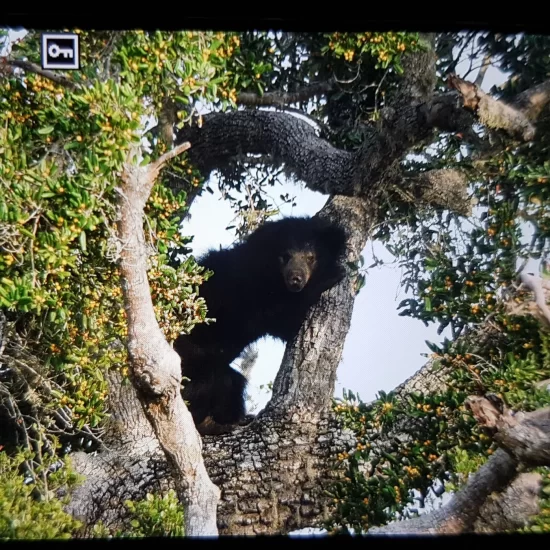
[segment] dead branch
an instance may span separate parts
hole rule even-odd
[[[481,87],[483,83],[486,73],[488,69],[491,65],[491,61],[492,57],[490,54],[486,54],[483,59],[480,69],[475,81],[475,85],[479,87]]]
[[[476,114],[483,125],[491,129],[496,129],[503,130],[511,135],[519,138],[525,141],[529,141],[533,139],[535,135],[535,128],[531,123],[526,115],[516,107],[495,99],[481,90],[475,83],[469,82],[460,78],[455,75],[450,75],[448,79],[448,83],[451,88],[455,89],[461,94],[464,107]]]
[[[546,298],[544,290],[544,282],[541,277],[538,277],[528,273],[521,273],[520,277],[523,284],[529,288],[534,294],[536,304],[540,310],[547,324],[550,324],[550,310],[546,303]]]
[[[530,413],[519,412],[514,414],[501,403],[497,404],[482,397],[471,397],[465,402],[471,409],[476,419],[481,425],[496,430],[495,439],[515,458],[517,462],[532,467],[550,465],[550,406]]]
[[[550,289],[550,282],[538,276],[528,273],[521,272],[520,277],[522,286],[533,292],[533,300],[527,300],[525,301],[510,299],[505,302],[505,309],[508,314],[521,316],[528,315],[534,316],[541,324],[542,328],[546,329],[550,328],[550,309],[547,304],[547,296]]]

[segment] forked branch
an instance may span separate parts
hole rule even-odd
[[[180,499],[186,505],[185,522],[185,531],[188,536],[217,535],[217,507],[220,491],[209,479],[202,457],[201,441],[190,414],[181,397],[181,373],[180,358],[167,342],[156,320],[147,277],[147,253],[145,237],[143,230],[143,209],[162,166],[172,158],[189,148],[189,143],[183,143],[151,164],[141,168],[136,161],[136,151],[133,151],[124,167],[118,202],[118,236],[121,244],[120,261],[124,301],[128,325],[128,348],[132,381],[138,392],[139,399],[173,471]]]

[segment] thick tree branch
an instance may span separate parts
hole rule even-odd
[[[190,159],[206,177],[215,169],[222,170],[238,159],[243,159],[245,155],[271,155],[273,165],[285,164],[289,171],[307,184],[312,189],[326,194],[335,193],[345,194],[351,180],[354,163],[353,153],[338,149],[317,136],[313,127],[303,120],[288,114],[256,110],[212,114],[204,118],[202,130],[197,127],[181,130],[176,141],[189,140],[194,144],[189,154]]]
[[[118,232],[121,245],[120,256],[121,275],[125,307],[128,323],[128,349],[133,383],[138,390],[139,399],[174,472],[180,499],[186,504],[186,535],[217,535],[216,512],[220,490],[209,480],[201,455],[201,440],[194,427],[192,418],[184,403],[180,393],[181,375],[180,358],[165,339],[156,320],[147,279],[147,252],[143,226],[143,209],[159,171],[164,163],[175,155],[188,148],[190,144],[181,144],[178,148],[166,154],[151,165],[139,167],[135,158],[130,157],[123,170],[118,205]]]
[[[522,272],[520,276],[522,283],[534,293],[534,301],[542,315],[543,321],[548,325],[550,325],[550,310],[546,302],[546,296],[545,289],[549,291],[549,282],[541,278],[531,274]]]
[[[475,81],[475,85],[479,87],[481,87],[483,83],[486,73],[488,69],[491,65],[491,61],[492,57],[491,54],[486,54],[483,59],[480,69]]]
[[[336,368],[340,362],[346,335],[349,329],[355,296],[353,280],[346,278],[339,284],[322,294],[321,299],[307,317],[313,322],[304,324],[295,339],[287,344],[282,363],[274,382],[272,398],[265,411],[290,412],[302,415],[309,413],[319,414],[326,410],[334,393],[334,386],[336,378]],[[370,230],[369,222],[371,213],[367,201],[356,197],[332,196],[318,215],[325,217],[347,229],[348,239],[348,262],[356,261],[364,246]]]
[[[525,527],[531,518],[540,512],[539,500],[542,475],[535,473],[520,473],[511,483],[506,490],[500,493],[491,494],[479,511],[479,518],[475,521],[474,529],[476,533],[500,533]]]
[[[428,139],[436,128],[449,131],[471,132],[472,139],[477,139],[471,128],[474,118],[460,105],[459,95],[455,92],[434,96],[435,74],[435,58],[429,36],[426,40],[426,49],[405,57],[406,69],[403,84],[383,113],[383,124],[379,130],[370,125],[365,127],[363,146],[354,153],[337,148],[318,136],[312,126],[303,120],[289,114],[256,110],[212,114],[204,118],[203,128],[187,128],[180,131],[175,142],[189,140],[194,144],[189,159],[207,176],[216,168],[223,173],[236,163],[247,159],[248,155],[269,157],[272,165],[284,165],[288,173],[305,182],[310,189],[329,194],[368,197],[373,187],[389,181],[396,165],[412,146]],[[419,195],[425,195],[426,202],[441,205],[446,192],[436,188],[429,194],[428,188],[436,179],[419,178],[419,191],[413,193],[414,199],[419,199]],[[457,211],[468,210],[463,200]],[[450,206],[450,199],[447,195],[444,206]]]
[[[105,527],[115,530],[121,527],[128,515],[128,511],[124,504],[126,500],[142,500],[147,492],[157,494],[175,488],[166,457],[138,399],[138,393],[132,384],[115,371],[109,371],[107,377],[109,382],[108,419],[100,453],[92,454],[83,452],[71,453],[72,466],[86,479],[73,490],[67,510],[72,515],[82,521],[85,526],[85,536],[91,535],[93,526],[101,521]]]
[[[501,404],[498,408],[493,402],[481,397],[469,397],[467,402],[479,423],[482,425],[496,430],[495,438],[515,459],[519,463],[529,466],[543,466],[550,465],[550,406],[530,413],[519,412],[515,414]]]
[[[213,114],[205,117],[203,127],[181,130],[176,141],[190,140],[194,145],[189,154],[191,161],[207,176],[216,169],[223,171],[235,162],[246,159],[246,155],[269,155],[272,165],[278,166],[284,164],[287,171],[306,183],[310,189],[326,194],[352,195],[367,196],[373,185],[394,162],[401,157],[413,143],[428,136],[434,127],[448,125],[450,112],[457,112],[456,96],[437,97],[422,109],[411,106],[394,113],[387,125],[390,130],[380,133],[372,129],[367,134],[362,148],[354,153],[336,148],[326,141],[318,137],[310,124],[289,114],[264,111],[242,111]],[[464,111],[458,110],[461,116],[468,116]]]

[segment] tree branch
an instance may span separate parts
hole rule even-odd
[[[525,141],[529,141],[533,139],[535,135],[535,129],[526,115],[515,107],[493,98],[484,92],[475,84],[461,79],[454,75],[450,75],[448,79],[449,85],[460,93],[463,101],[464,107],[475,113],[482,124],[491,129],[498,129],[503,130],[511,135],[519,138]]]
[[[237,97],[237,103],[246,106],[272,106],[283,107],[304,101],[318,95],[326,94],[334,88],[335,80],[329,80],[329,81],[311,84],[293,92],[270,92],[260,95],[254,93],[246,92],[240,93]]]
[[[491,65],[491,61],[492,57],[491,54],[486,54],[483,59],[480,69],[475,81],[475,85],[479,87],[481,87],[483,83],[486,73],[488,69]]]
[[[150,168],[152,175],[153,179],[157,179],[158,174],[165,164],[191,147],[191,145],[188,141],[179,145],[168,151],[162,155],[155,161],[151,163]]]
[[[550,326],[550,310],[547,305],[546,300],[546,295],[544,291],[545,287],[545,281],[540,277],[535,276],[531,274],[522,272],[520,276],[522,283],[534,293],[535,303],[539,308],[545,322]]]
[[[470,397],[466,402],[470,407],[478,422],[482,425],[496,430],[495,438],[515,459],[519,463],[529,466],[543,466],[550,465],[550,406],[530,413],[521,412],[514,414],[500,403],[498,408],[493,402],[481,397]]]
[[[208,115],[204,119],[202,128],[195,127],[180,131],[176,143],[188,140],[194,145],[189,154],[191,162],[199,168],[206,178],[215,169],[223,170],[246,155],[270,155],[273,166],[279,166],[284,163],[288,171],[306,183],[311,189],[327,194],[334,193],[349,194],[354,164],[354,154],[337,148],[317,136],[312,126],[297,117],[283,113],[255,110],[253,111],[238,111]]]
[[[430,46],[432,38],[426,37],[427,49],[407,56],[404,63],[407,67],[402,85],[383,112],[383,123],[380,129],[365,125],[363,145],[354,152],[339,149],[317,135],[312,126],[303,120],[286,113],[251,110],[212,114],[205,117],[202,128],[186,128],[179,131],[176,143],[188,140],[194,143],[189,155],[192,163],[199,168],[206,178],[215,169],[231,174],[233,164],[247,160],[247,155],[268,156],[274,166],[284,165],[287,173],[306,183],[309,188],[320,193],[368,197],[373,187],[383,181],[412,146],[429,138],[435,128],[450,131],[470,132],[471,139],[477,139],[471,128],[474,121],[472,115],[463,109],[456,92],[434,96],[435,74],[435,56]],[[427,200],[441,203],[442,194],[435,190]],[[424,184],[431,183],[424,178]]]
[[[550,100],[550,78],[540,84],[526,90],[517,95],[513,103],[514,107],[521,111],[529,120],[533,121],[537,119],[543,110],[548,104]]]
[[[120,260],[123,294],[128,323],[128,349],[132,379],[145,412],[164,451],[175,476],[180,499],[186,506],[185,520],[187,536],[217,535],[216,514],[220,491],[209,479],[202,458],[201,441],[190,414],[181,397],[181,359],[165,339],[156,320],[147,277],[147,253],[143,225],[143,209],[162,164],[189,147],[185,142],[146,167],[139,167],[135,159],[135,150],[125,164],[118,199],[118,233],[121,245]]]
[[[500,533],[524,527],[529,523],[530,518],[540,512],[539,499],[542,476],[537,473],[521,473],[513,480],[505,491],[490,495],[479,511],[479,518],[475,521],[474,529],[476,533]]]
[[[6,57],[0,57],[0,65],[9,66],[19,68],[27,72],[31,72],[41,76],[65,87],[71,89],[76,89],[77,85],[69,78],[67,76],[43,69],[40,66],[28,61],[22,60],[11,60]]]

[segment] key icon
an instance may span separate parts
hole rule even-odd
[[[72,49],[65,48],[61,48],[55,43],[48,45],[48,55],[53,58],[57,58],[61,55],[65,58],[69,57],[69,58],[73,59],[73,53]]]
[[[60,33],[56,34],[42,33],[41,49],[42,69],[61,69],[66,70],[79,69],[79,38],[77,34],[69,33]]]

